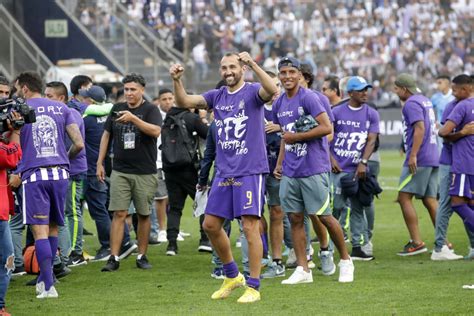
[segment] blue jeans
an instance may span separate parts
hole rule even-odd
[[[107,207],[107,200],[108,196],[106,184],[99,181],[96,176],[88,176],[84,182],[84,193],[86,201],[88,205],[89,212],[96,225],[99,242],[102,248],[110,248],[110,235],[111,219]]]
[[[449,220],[453,213],[453,210],[451,206],[451,200],[449,194],[449,187],[451,182],[450,171],[450,166],[446,165],[440,164],[439,169],[439,203],[436,216],[435,231],[435,250],[440,251],[445,242],[446,238]],[[471,232],[466,226],[466,231],[469,238],[471,248],[474,248],[474,232]]]
[[[5,298],[7,290],[11,277],[12,272],[15,268],[14,259],[14,253],[10,230],[8,221],[4,221],[0,220],[0,308],[3,308],[5,305]]]
[[[293,244],[291,232],[291,226],[288,214],[285,214],[284,219],[283,217],[284,235],[284,243],[287,248],[293,248]],[[310,230],[310,221],[309,217],[305,214],[304,220],[305,232],[307,241],[306,246],[306,250],[308,256],[310,252],[311,241]]]

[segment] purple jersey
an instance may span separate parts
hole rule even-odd
[[[348,102],[333,108],[333,112],[335,120],[334,125],[334,138],[331,144],[331,151],[334,158],[344,172],[354,172],[362,158],[369,133],[379,133],[379,115],[376,110],[365,104],[358,108],[350,107]]]
[[[424,122],[424,128],[425,130],[421,146],[417,155],[417,165],[420,167],[437,167],[439,164],[439,154],[437,144],[437,137],[435,125],[435,115],[431,101],[421,94],[417,94],[408,98],[402,110],[403,128],[403,133],[406,155],[404,166],[408,166],[408,160],[413,146],[414,124],[420,121]]]
[[[72,159],[70,161],[70,165],[69,172],[71,176],[82,174],[87,172],[88,168],[87,163],[86,153],[86,149],[84,148]],[[84,122],[81,115],[77,110],[73,109],[71,112],[72,117],[74,121],[78,126],[82,137],[85,141],[85,133]],[[67,150],[72,143],[66,134],[66,148]]]
[[[451,165],[452,163],[452,144],[449,142],[443,142],[442,150],[440,156],[439,163],[445,165]],[[454,101],[449,102],[446,106],[442,114],[442,116],[440,121],[443,126],[446,122],[448,117],[454,108],[458,101],[454,99]]]
[[[285,157],[283,163],[283,175],[290,177],[306,177],[330,171],[330,166],[327,137],[322,137],[303,142],[285,145]],[[310,115],[315,117],[324,112],[326,112],[318,97],[313,91],[300,87],[296,95],[289,99],[286,93],[282,94],[273,105],[273,112],[274,122],[279,124],[284,132],[295,132],[294,124],[303,115]]]
[[[451,173],[474,175],[474,165],[472,162],[472,158],[474,155],[474,135],[470,135],[464,137],[452,144],[452,162]],[[465,125],[474,122],[474,98],[469,98],[459,102],[446,120],[453,121],[456,125],[457,130],[461,130]]]
[[[209,108],[213,109],[216,126],[216,161],[217,171],[216,176],[224,178],[244,176],[265,173],[269,172],[265,143],[264,118],[264,102],[257,93],[262,85],[253,83],[245,83],[239,90],[230,93],[226,86],[217,89],[211,90],[203,94]]]
[[[21,145],[23,152],[21,167],[22,179],[27,177],[40,167],[55,166],[63,166],[69,169],[69,161],[67,151],[64,140],[66,132],[66,126],[75,123],[71,114],[71,110],[63,103],[43,98],[33,98],[26,101],[35,111],[36,115],[36,122],[31,124],[26,124],[21,131]]]
[[[323,106],[325,110],[328,115],[330,121],[332,124],[335,120],[332,110],[330,102],[328,98],[323,94],[317,91],[313,90],[312,90],[318,97]]]

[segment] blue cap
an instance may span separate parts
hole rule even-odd
[[[347,83],[347,92],[355,91],[359,91],[363,90],[367,88],[372,88],[372,84],[371,86],[363,77],[358,76],[354,76],[350,78]]]
[[[95,101],[99,103],[105,102],[106,98],[105,90],[101,87],[96,85],[92,85],[89,89],[79,89],[79,95],[80,95],[84,97],[89,97],[93,99]]]
[[[300,62],[295,58],[293,57],[288,56],[281,59],[278,64],[278,70],[285,66],[292,67],[296,68],[296,69],[300,70],[301,66]]]

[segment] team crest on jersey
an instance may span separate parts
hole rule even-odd
[[[245,105],[244,99],[243,101],[242,99],[239,103],[238,108],[240,109],[244,109]]]
[[[32,130],[33,142],[36,152],[36,157],[39,158],[58,157],[58,129],[56,123],[53,118],[46,115],[40,115],[36,117],[36,122],[32,126]]]

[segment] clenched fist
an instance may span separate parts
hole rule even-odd
[[[184,68],[182,65],[178,64],[173,64],[170,68],[169,73],[173,80],[177,80],[181,79],[182,76],[184,72]]]

